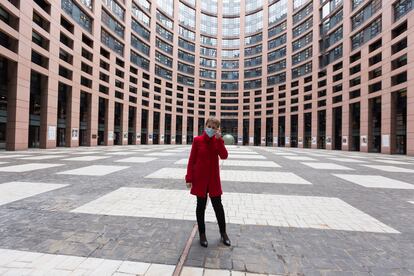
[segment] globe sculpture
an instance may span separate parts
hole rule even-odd
[[[234,137],[233,136],[229,134],[225,134],[223,137],[223,138],[225,145],[233,145],[235,141]]]

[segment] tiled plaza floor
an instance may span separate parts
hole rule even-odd
[[[220,161],[223,190],[223,200],[232,246],[226,247],[220,243],[214,212],[209,204],[206,212],[208,248],[199,247],[198,232],[191,244],[181,275],[251,275],[257,274],[292,275],[414,275],[414,157],[334,151],[282,148],[246,147],[228,146],[229,159]],[[132,146],[61,148],[50,150],[32,150],[20,152],[0,152],[0,275],[172,275],[181,257],[195,225],[195,199],[185,187],[184,178],[190,147],[185,145]]]

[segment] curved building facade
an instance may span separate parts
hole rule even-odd
[[[36,0],[28,2],[21,0],[1,0],[0,6],[0,147],[15,151],[32,147],[50,148],[64,146],[124,145],[129,144],[188,144],[203,130],[206,117],[213,115],[221,118],[223,134],[232,134],[238,144],[314,148],[405,154],[414,155],[414,0],[120,0]]]

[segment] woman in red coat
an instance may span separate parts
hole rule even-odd
[[[211,117],[206,120],[206,128],[202,135],[194,138],[188,163],[187,172],[185,179],[188,187],[191,188],[191,194],[197,196],[197,203],[196,214],[200,238],[200,244],[206,248],[208,245],[205,232],[205,222],[204,218],[207,200],[207,194],[209,195],[215,212],[218,223],[222,242],[229,247],[231,243],[226,232],[225,215],[221,199],[222,191],[219,170],[219,158],[224,159],[228,158],[228,153],[224,145],[224,141],[221,137],[220,128],[220,122],[217,118]]]

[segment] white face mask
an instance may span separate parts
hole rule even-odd
[[[205,130],[206,134],[211,138],[215,133],[215,130],[211,129],[213,128],[206,127]]]

